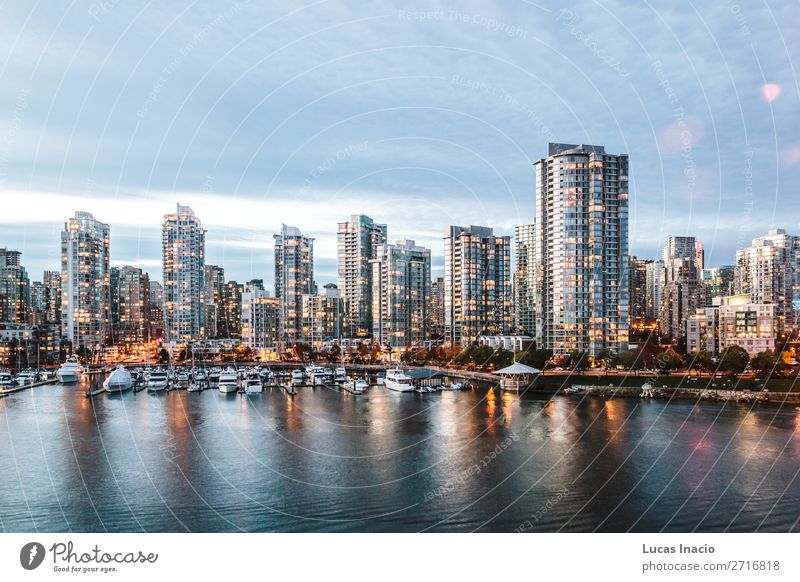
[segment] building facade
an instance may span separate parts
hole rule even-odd
[[[782,333],[788,332],[797,327],[800,307],[800,237],[789,235],[782,229],[770,230],[766,236],[754,238],[750,247],[738,250],[736,256],[737,262],[735,272],[735,289],[737,294],[751,294],[754,303],[771,303],[775,305],[778,331]]]
[[[228,281],[222,289],[221,303],[217,306],[218,320],[217,329],[219,337],[232,338],[242,338],[242,295],[244,291],[244,286],[234,281]]]
[[[62,337],[70,342],[74,348],[94,349],[107,341],[110,331],[110,275],[109,226],[95,219],[91,213],[79,211],[67,221],[61,235],[61,319]]]
[[[532,336],[535,332],[535,262],[534,245],[535,229],[533,224],[515,226],[515,240],[516,262],[513,281],[513,291],[514,331],[519,334]]]
[[[335,284],[327,284],[319,294],[307,294],[302,296],[302,341],[317,350],[326,345],[330,345],[342,337],[344,331],[343,326],[345,314],[344,303],[340,291]]]
[[[376,257],[372,262],[372,302],[372,337],[382,345],[394,348],[408,348],[420,346],[428,339],[430,322],[429,313],[431,302],[431,253],[429,249],[416,245],[413,240],[401,240],[394,244],[380,244],[377,250]]]
[[[662,259],[664,263],[664,280],[661,292],[659,312],[659,324],[661,334],[677,340],[685,337],[687,319],[699,309],[706,305],[705,287],[702,279],[703,263],[703,245],[690,236],[670,236],[662,252]]]
[[[302,341],[303,332],[302,309],[302,295],[316,295],[316,286],[314,282],[314,273],[313,238],[303,236],[300,230],[294,227],[282,225],[281,233],[274,235],[275,245],[275,295],[280,301],[280,339],[283,349]]]
[[[370,261],[376,258],[378,246],[386,243],[388,230],[386,224],[376,224],[370,217],[363,215],[353,215],[349,221],[338,223],[337,247],[338,263],[338,286],[346,307],[346,316],[347,336],[352,337],[368,337],[372,332],[372,269]]]
[[[730,296],[734,294],[735,286],[735,266],[722,266],[711,268],[704,268],[702,272],[702,277],[706,293],[706,307],[713,307],[713,299],[720,297]]]
[[[663,260],[654,260],[646,266],[646,316],[654,321],[659,318],[661,301],[661,293],[664,285],[665,269]]]
[[[223,292],[225,285],[225,278],[224,269],[220,266],[208,264],[204,266],[204,283],[203,298],[205,317],[205,325],[204,334],[206,338],[211,338],[226,337],[219,330],[224,324],[223,320],[224,312],[222,308]]]
[[[113,333],[115,343],[138,343],[150,340],[150,281],[148,273],[139,268],[131,266],[125,266],[120,269],[115,289],[116,293],[112,301],[116,306],[117,315]]]
[[[29,323],[32,317],[31,302],[31,284],[25,267],[21,265],[21,252],[13,251],[0,247],[0,322],[23,324]]]
[[[595,355],[606,349],[617,351],[627,349],[629,329],[628,243],[628,155],[608,155],[602,146],[550,143],[548,149],[548,157],[535,162],[536,178],[535,253],[536,259],[536,339],[538,347],[552,350],[558,356],[576,350]]]
[[[178,204],[175,213],[165,215],[162,230],[163,275],[165,340],[181,343],[202,338],[204,331],[205,315],[202,294],[204,287],[205,245],[205,231],[202,227],[200,220],[189,207]]]
[[[629,282],[630,326],[635,329],[643,327],[648,319],[648,268],[653,262],[652,260],[640,259],[631,255],[629,265]]]
[[[754,303],[750,294],[714,298],[713,306],[700,309],[687,320],[687,352],[704,350],[716,356],[730,346],[737,345],[746,350],[751,356],[763,351],[775,349],[777,329],[776,324],[776,305],[770,304]]]
[[[242,342],[254,350],[261,359],[266,359],[269,355],[278,353],[279,327],[279,315],[280,307],[278,298],[270,296],[268,292],[260,288],[250,288],[242,293]]]
[[[445,333],[447,343],[454,346],[465,346],[475,342],[480,335],[507,335],[512,327],[511,252],[511,237],[495,235],[492,228],[474,225],[469,227],[450,226],[445,237]]]

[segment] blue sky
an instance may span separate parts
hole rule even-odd
[[[670,234],[694,234],[705,243],[708,264],[731,264],[736,248],[775,226],[800,234],[800,115],[796,56],[800,55],[798,3],[584,2],[569,5],[511,0],[503,2],[273,2],[267,3],[72,1],[61,5],[27,0],[2,3],[0,17],[0,245],[20,249],[33,279],[59,264],[59,230],[75,210],[87,210],[112,226],[112,263],[141,265],[160,280],[160,223],[178,202],[192,206],[207,228],[207,262],[224,266],[229,279],[272,278],[272,237],[283,221],[316,238],[317,283],[335,281],[335,224],[360,211],[389,224],[389,239],[412,238],[433,249],[435,272],[441,272],[442,236],[448,224],[486,224],[505,234],[533,218],[533,161],[545,155],[548,141],[602,144],[611,152],[631,155],[631,253],[652,258]]]

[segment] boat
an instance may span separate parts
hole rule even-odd
[[[298,369],[291,371],[291,376],[293,384],[298,384],[298,385],[303,383],[304,376],[302,371]]]
[[[327,377],[326,369],[320,366],[310,366],[306,368],[306,374],[309,379],[309,384],[314,385],[325,385]]]
[[[58,379],[62,384],[75,383],[79,381],[81,376],[84,372],[83,368],[76,357],[73,356],[68,358],[56,373]]]
[[[218,387],[219,392],[224,393],[230,393],[237,392],[239,388],[239,377],[237,372],[233,367],[229,367],[220,372]]]
[[[27,386],[33,384],[36,380],[36,371],[28,369],[21,372],[17,375],[15,379],[18,386]]]
[[[274,383],[275,377],[273,373],[268,369],[264,368],[259,371],[259,376],[261,380],[263,385],[270,385]]]
[[[105,391],[110,393],[117,392],[122,392],[130,389],[133,385],[133,378],[131,374],[123,365],[120,365],[112,371],[104,381],[103,384]]]
[[[14,379],[10,372],[2,370],[4,371],[0,371],[0,388],[4,389],[14,387],[15,385]]]
[[[413,379],[409,376],[400,368],[395,368],[387,370],[384,382],[387,389],[400,392],[410,392],[415,390]]]
[[[195,369],[192,374],[192,378],[194,382],[204,382],[208,380],[208,375],[205,370],[201,369]]]
[[[188,392],[197,392],[202,391],[203,387],[201,383],[195,380],[188,386],[187,391]]]
[[[346,370],[343,366],[340,366],[335,369],[334,379],[335,383],[343,383],[347,381]]]
[[[150,372],[149,376],[147,378],[147,390],[150,392],[155,392],[164,391],[167,387],[169,383],[168,375],[166,371],[160,368],[158,368]]]
[[[246,394],[255,394],[263,392],[263,387],[262,383],[260,379],[257,375],[248,375],[246,379],[245,378],[244,390]]]
[[[368,389],[369,385],[365,380],[361,379],[352,379],[346,380],[343,384],[343,388],[349,392],[356,394],[363,394]]]
[[[184,370],[181,370],[176,373],[176,384],[178,388],[187,388],[190,383],[190,377],[188,372]]]
[[[208,374],[208,381],[211,383],[218,383],[220,379],[221,372],[219,368],[212,368]]]

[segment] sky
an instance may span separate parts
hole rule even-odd
[[[224,267],[228,280],[273,279],[273,236],[284,222],[315,238],[316,283],[336,282],[336,223],[362,212],[389,226],[390,241],[411,238],[432,249],[434,274],[442,274],[443,233],[449,224],[490,226],[502,234],[513,234],[513,226],[534,221],[534,162],[546,155],[548,142],[603,144],[610,153],[629,153],[631,177],[630,251],[639,257],[655,257],[668,235],[694,235],[705,244],[707,265],[732,264],[736,250],[773,227],[800,234],[800,89],[794,57],[800,56],[800,5],[795,2],[686,2],[618,1],[557,3],[520,0],[468,2],[317,1],[313,2],[123,2],[119,0],[77,0],[59,3],[13,0],[0,4],[0,246],[18,249],[33,280],[58,267],[62,224],[79,209],[111,225],[111,265],[137,265],[161,280],[161,220],[179,203],[191,206],[207,230],[206,261]]]

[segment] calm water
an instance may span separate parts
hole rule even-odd
[[[83,387],[53,385],[0,398],[0,527],[5,531],[507,531],[521,527],[534,531],[797,531],[800,512],[800,414],[797,410],[704,403],[585,399],[561,396],[550,400],[480,389],[469,393],[397,394],[376,386],[360,398],[328,388],[301,388],[293,401],[276,388],[255,396],[176,392],[158,395],[143,392],[84,399]]]

